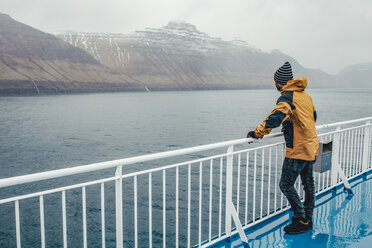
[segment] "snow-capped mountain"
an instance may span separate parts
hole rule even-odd
[[[315,80],[314,85],[322,85],[330,76],[320,71],[305,69],[293,59],[279,52],[267,53],[255,48],[243,40],[225,41],[219,38],[214,38],[200,31],[192,24],[181,22],[171,22],[162,28],[149,28],[129,34],[87,33],[77,32],[65,32],[57,36],[66,42],[85,50],[106,66],[122,71],[141,82],[150,88],[160,89],[231,88],[271,87],[273,82],[272,77],[273,71],[285,61],[289,60],[297,71],[298,75],[313,76]]]
[[[131,34],[90,33],[78,32],[66,32],[56,35],[60,38],[74,46],[82,48],[88,52],[98,60],[108,65],[116,67],[125,67],[129,64],[131,59],[142,53],[147,54],[150,52],[161,53],[165,55],[173,54],[196,55],[205,55],[226,50],[232,51],[249,50],[253,52],[262,52],[250,46],[245,41],[238,41],[226,42],[219,38],[214,38],[209,36],[205,33],[201,32],[192,24],[177,22],[171,22],[163,28],[147,28],[143,31],[137,31]]]

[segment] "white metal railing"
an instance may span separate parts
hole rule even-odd
[[[23,226],[21,216],[20,202],[33,198],[38,198],[39,222],[33,225],[39,225],[40,247],[46,247],[46,231],[49,227],[45,221],[45,207],[49,204],[45,197],[58,194],[60,199],[62,225],[61,232],[63,247],[68,247],[70,238],[75,233],[68,233],[69,223],[74,221],[69,215],[67,206],[81,207],[81,219],[82,243],[85,248],[91,239],[100,240],[99,245],[105,247],[107,242],[115,242],[116,247],[131,246],[165,247],[170,246],[174,247],[207,246],[214,244],[239,232],[243,241],[246,240],[243,230],[287,209],[289,204],[277,186],[285,153],[285,143],[281,142],[254,147],[241,146],[253,139],[240,139],[225,142],[105,162],[9,178],[0,179],[0,188],[13,187],[23,184],[35,183],[42,184],[42,181],[80,174],[85,174],[115,167],[115,175],[61,187],[0,199],[0,207],[9,204],[14,204],[14,223],[0,221],[1,225],[15,225],[15,243],[18,248],[22,246],[22,234]],[[371,117],[319,126],[318,130],[327,130],[318,136],[320,140],[333,140],[332,170],[324,173],[315,173],[316,192],[319,194],[343,182],[347,187],[347,180],[371,170]],[[125,172],[128,165],[159,160],[206,151],[218,153],[200,158],[146,169],[134,172]],[[92,198],[94,194],[87,193],[87,189],[96,190],[99,196],[100,223],[92,227],[89,215],[87,199]],[[68,202],[67,193],[81,189],[81,202],[75,200]],[[115,241],[108,241],[106,237],[113,229],[106,227],[114,220]],[[281,132],[265,136],[267,140],[282,136]],[[110,201],[115,201],[115,209],[113,213],[105,208],[112,205]],[[305,194],[297,181],[296,185],[301,197]],[[99,232],[87,233],[95,227]],[[227,149],[223,153],[216,151],[222,148]],[[114,192],[114,197],[104,196]]]

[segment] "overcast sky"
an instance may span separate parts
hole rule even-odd
[[[0,12],[8,14],[17,20],[46,32],[51,32],[69,30],[75,31],[128,33],[148,27],[160,28],[170,21],[185,21],[195,25],[200,30],[214,37],[220,37],[226,40],[239,39],[244,40],[256,47],[265,51],[277,49],[293,57],[306,67],[321,69],[332,74],[337,73],[347,65],[365,62],[372,62],[372,0],[218,0],[0,0]]]

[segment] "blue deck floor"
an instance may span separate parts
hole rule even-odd
[[[351,198],[340,186],[337,191],[333,190],[319,198],[316,203],[316,207],[314,211],[314,226],[313,230],[303,234],[295,235],[289,235],[284,233],[283,228],[289,221],[291,212],[287,212],[268,221],[246,232],[250,247],[313,247],[372,247],[372,173],[365,175],[351,183],[354,194]],[[230,244],[225,242],[220,243],[212,247],[243,247],[238,236],[235,236]]]

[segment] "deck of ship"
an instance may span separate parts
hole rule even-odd
[[[350,195],[344,190],[341,184],[336,190],[332,189],[317,197],[316,206],[314,213],[314,227],[312,231],[297,235],[289,235],[284,233],[283,227],[290,222],[291,211],[287,211],[271,218],[266,221],[246,230],[249,245],[251,248],[258,247],[301,247],[305,248],[310,247],[371,247],[372,237],[372,171],[369,172],[354,179],[351,184],[354,195]],[[231,243],[224,241],[212,246],[217,248],[238,247],[244,247],[238,235],[232,237]]]

